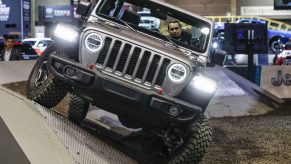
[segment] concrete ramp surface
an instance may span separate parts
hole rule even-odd
[[[68,164],[72,163],[91,164],[107,164],[111,163],[126,164],[137,163],[126,155],[115,149],[70,121],[66,118],[27,99],[7,89],[0,87],[0,99],[2,103],[0,114],[1,117],[31,164]],[[0,155],[2,161],[6,160],[10,164],[9,159],[3,159],[4,157],[8,158],[10,157],[17,158],[9,152],[14,152],[10,146],[5,148],[6,155]],[[1,151],[4,151],[3,147],[1,145]]]
[[[22,81],[28,80],[28,79],[30,72],[32,69],[36,60],[24,60],[22,61],[8,61],[6,62],[0,61],[0,84]]]
[[[26,161],[14,161],[19,158],[19,154],[15,154],[15,152],[23,152],[28,162],[29,163],[38,164],[36,163],[49,164],[67,164],[74,163],[74,161],[69,154],[66,149],[66,148],[60,141],[53,130],[51,129],[36,108],[33,103],[18,95],[2,87],[0,87],[0,97],[1,103],[0,116],[3,122],[10,131],[3,131],[3,128],[0,129],[1,133],[0,136],[2,136],[0,143],[1,147],[1,162],[8,163],[15,163],[13,162],[22,163]],[[16,141],[14,145],[18,145],[21,150],[17,150],[17,146],[12,146],[8,143],[3,143],[4,138],[2,137],[10,132],[10,137],[5,140],[12,140]]]
[[[208,68],[206,72],[208,76],[214,79],[218,84],[217,91],[214,98],[210,102],[205,112],[205,115],[210,118],[217,117],[233,117],[253,115],[259,115],[264,114],[273,110],[275,108],[269,105],[274,101],[280,101],[276,97],[272,97],[269,93],[263,93],[266,91],[261,90],[259,87],[240,76],[225,68],[221,67],[215,67],[213,68]],[[257,92],[261,92],[261,95],[257,94]]]

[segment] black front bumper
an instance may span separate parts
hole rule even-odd
[[[104,100],[97,102],[101,104],[106,103],[106,100],[110,99],[107,104],[100,107],[105,107],[110,106],[107,110],[113,111],[113,113],[120,114],[127,114],[127,116],[133,116],[138,119],[142,119],[142,117],[148,117],[154,120],[177,122],[178,123],[186,123],[194,120],[202,111],[200,107],[170,96],[159,94],[151,90],[144,89],[139,87],[130,86],[124,81],[116,79],[105,74],[96,69],[95,65],[87,66],[64,58],[56,55],[51,55],[49,58],[49,69],[54,76],[68,83],[84,94],[81,95],[87,95],[102,94],[102,97],[110,96]],[[119,81],[111,81],[112,78]],[[126,108],[122,108],[123,105],[126,105]],[[115,109],[108,109],[113,108]]]

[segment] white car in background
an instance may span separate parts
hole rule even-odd
[[[149,29],[159,29],[160,27],[160,20],[152,16],[151,15],[150,11],[138,11],[138,15],[140,15],[140,22],[138,26],[143,27]]]
[[[26,43],[30,44],[38,55],[40,56],[45,49],[51,44],[52,44],[53,40],[50,38],[26,38],[28,39],[24,39],[23,42]]]

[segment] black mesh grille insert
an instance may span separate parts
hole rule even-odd
[[[103,48],[101,50],[97,59],[97,63],[99,64],[103,64],[104,62],[108,51],[111,43],[112,41],[112,39],[108,37],[106,37],[105,40]]]
[[[164,59],[163,63],[160,70],[158,77],[155,83],[157,85],[162,86],[163,83],[166,75],[167,68],[171,61],[168,59]]]
[[[161,56],[157,55],[155,55],[152,62],[146,78],[146,81],[152,83],[153,79],[155,74],[161,58]]]
[[[136,78],[142,79],[143,76],[146,68],[149,61],[149,60],[151,53],[149,51],[145,51],[140,63],[136,76]]]
[[[118,62],[118,64],[116,70],[117,71],[122,72],[126,63],[128,56],[132,46],[128,44],[125,44],[123,51]]]
[[[110,54],[110,56],[107,63],[106,67],[113,68],[115,61],[117,57],[117,55],[120,49],[122,42],[120,41],[115,41],[114,45],[113,46],[112,50]]]
[[[129,63],[127,69],[126,74],[132,76],[133,73],[137,63],[141,50],[141,49],[136,47],[134,50],[133,54],[132,55]]]
[[[107,36],[105,35],[104,44],[98,55],[97,60],[97,64],[98,68],[121,78],[127,81],[129,80],[134,83],[139,83],[139,85],[143,85],[148,88],[152,88],[156,85],[163,86],[167,73],[168,66],[172,63],[171,59],[163,55],[141,46],[134,44],[136,43],[127,42],[119,38]],[[102,67],[99,66],[102,65]]]

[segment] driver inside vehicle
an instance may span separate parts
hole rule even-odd
[[[192,34],[189,32],[182,30],[182,26],[180,22],[181,21],[175,20],[173,20],[169,22],[168,27],[168,31],[170,35],[171,39],[175,39],[176,40],[190,45],[191,44],[190,40],[191,41]]]

